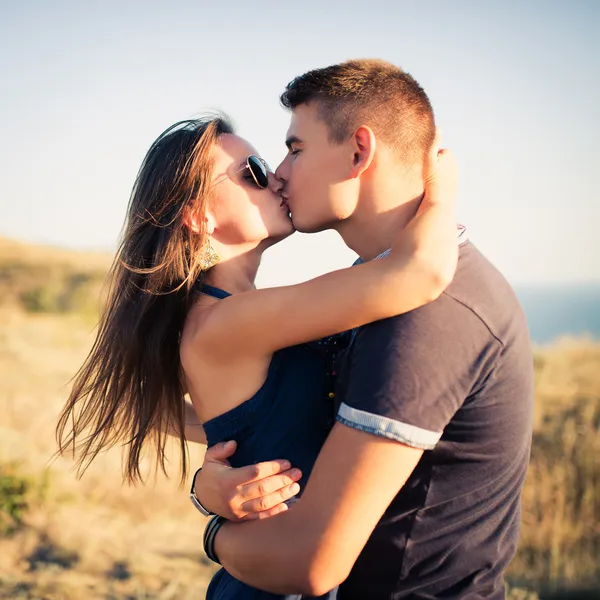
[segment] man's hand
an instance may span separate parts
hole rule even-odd
[[[232,468],[227,459],[233,455],[236,449],[235,440],[217,444],[206,451],[202,470],[196,478],[195,485],[196,495],[207,509],[232,521],[243,521],[267,518],[287,510],[288,506],[284,503],[291,499],[299,492],[300,488],[296,482],[302,477],[301,471],[292,467],[287,460],[277,460],[255,464],[239,468]]]

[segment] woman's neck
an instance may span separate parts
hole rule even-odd
[[[208,271],[204,280],[206,284],[222,289],[232,294],[234,294],[255,289],[255,280],[262,256],[263,249],[259,247],[222,260]]]

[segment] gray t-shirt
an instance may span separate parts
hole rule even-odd
[[[530,453],[533,398],[533,365],[530,340],[524,315],[512,289],[502,276],[469,241],[461,244],[457,272],[452,283],[438,300],[409,313],[360,327],[346,358],[339,382],[340,405],[337,419],[343,424],[426,450],[419,463],[380,521],[339,592],[340,600],[359,599],[504,599],[503,573],[515,553],[520,525],[520,497]]]

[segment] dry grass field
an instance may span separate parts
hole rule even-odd
[[[54,435],[57,416],[67,394],[69,380],[83,361],[92,342],[96,298],[110,260],[104,255],[77,254],[50,249],[19,245],[0,239],[0,598],[33,599],[131,598],[176,599],[201,599],[213,569],[204,558],[201,543],[204,522],[187,498],[187,490],[179,487],[177,448],[172,448],[173,472],[169,481],[164,476],[152,477],[154,471],[148,463],[148,484],[131,488],[121,484],[121,454],[117,448],[100,457],[79,481],[72,472],[69,459],[50,460],[56,449]],[[190,443],[191,464],[200,464],[203,448]]]
[[[121,484],[121,456],[118,448],[100,456],[80,481],[75,478],[69,459],[50,460],[56,448],[54,434],[57,415],[65,399],[69,381],[85,357],[92,341],[98,294],[111,258],[100,254],[83,254],[27,245],[0,238],[0,598],[66,600],[102,598],[116,600],[181,600],[202,598],[213,568],[203,556],[201,541],[204,521],[187,500],[187,490],[179,487],[178,456],[176,448],[171,450],[172,478],[153,477],[152,464],[146,464],[150,479],[145,486],[129,487]],[[510,580],[520,589],[512,589],[510,598],[600,598],[600,345],[585,341],[568,341],[536,351],[536,413],[534,447],[524,498],[523,536],[519,552],[511,567]],[[200,463],[203,449],[190,444],[191,465]]]

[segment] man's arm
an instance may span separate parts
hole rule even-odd
[[[321,451],[301,501],[288,511],[264,521],[224,525],[216,537],[215,551],[226,570],[249,585],[276,593],[301,593],[311,595],[321,595],[338,585],[346,578],[374,528],[386,509],[413,471],[423,452],[395,441],[360,431],[337,422]]]
[[[299,592],[316,595],[326,592],[345,579],[381,516],[412,473],[423,452],[434,448],[448,423],[468,395],[491,371],[502,348],[483,322],[466,306],[445,293],[440,299],[415,311],[363,327],[356,336],[349,360],[349,377],[337,423],[321,451],[302,499],[288,511],[260,523],[226,524],[217,534],[215,548],[218,557],[232,574],[253,586],[280,593]]]

